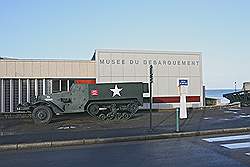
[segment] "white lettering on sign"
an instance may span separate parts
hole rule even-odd
[[[179,80],[179,86],[183,85],[184,86],[188,86],[188,80],[186,79],[182,80]]]

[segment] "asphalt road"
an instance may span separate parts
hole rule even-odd
[[[153,131],[149,131],[149,114],[145,112],[139,113],[133,119],[122,121],[100,121],[85,114],[72,114],[57,117],[48,125],[36,125],[29,119],[0,119],[0,144],[23,143],[37,142],[59,140],[87,139],[92,138],[100,138],[124,136],[130,136],[151,134],[170,133],[175,132],[176,126],[175,111],[170,111],[168,112],[157,112],[153,113]],[[250,108],[243,108],[239,109],[209,110],[194,110],[188,112],[188,119],[180,120],[180,128],[182,132],[195,131],[210,130],[230,128],[248,127],[250,122]]]
[[[163,166],[180,167],[186,166],[199,167],[219,167],[223,166],[230,167],[243,167],[250,166],[250,156],[245,153],[250,153],[250,146],[245,148],[237,149],[230,149],[222,146],[222,144],[231,143],[229,144],[240,142],[246,142],[250,141],[250,137],[243,139],[242,138],[218,141],[214,142],[209,142],[203,139],[213,138],[217,136],[208,136],[204,137],[197,137],[173,139],[152,141],[136,142],[120,143],[100,145],[69,147],[53,149],[31,150],[4,152],[0,153],[0,167],[9,167],[22,166],[29,167],[40,166],[53,167],[57,166],[64,167],[71,167],[86,166],[90,167],[97,166],[120,167],[125,166],[148,167],[159,167]],[[236,134],[241,136],[247,134]]]

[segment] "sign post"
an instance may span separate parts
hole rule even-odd
[[[154,66],[150,65],[150,130],[152,130],[152,100],[153,102],[152,95],[152,90],[153,76],[153,67]]]
[[[186,97],[188,90],[188,79],[179,79],[179,83],[178,81],[179,86],[177,87],[179,87],[180,99],[180,119],[186,119],[187,117],[187,110],[186,101]]]

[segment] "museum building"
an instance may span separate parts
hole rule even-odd
[[[153,72],[154,76],[153,83],[153,108],[173,108],[179,106],[180,97],[178,84],[180,79],[184,79],[188,81],[188,90],[186,99],[188,107],[198,107],[203,105],[203,89],[202,66],[202,57],[200,52],[179,52],[157,51],[119,50],[96,50],[91,60],[69,60],[35,59],[20,59],[0,58],[0,112],[16,112],[16,108],[17,104],[32,101],[32,99],[40,95],[53,93],[63,91],[69,91],[72,83],[82,84],[90,84],[112,82],[149,82],[149,66],[153,64]],[[144,107],[148,108],[148,104],[144,104]],[[147,97],[150,95],[146,94],[143,96]]]

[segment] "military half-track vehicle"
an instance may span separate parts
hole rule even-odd
[[[143,93],[148,93],[148,84],[140,82],[130,82],[128,83],[112,83],[90,84],[73,84],[70,89],[70,91],[61,92],[38,96],[34,101],[30,103],[20,104],[17,106],[17,110],[22,111],[28,111],[32,113],[32,117],[35,123],[41,124],[50,122],[54,114],[58,115],[70,113],[88,112],[92,116],[102,120],[124,119],[128,119],[136,113],[139,107],[143,105]]]

